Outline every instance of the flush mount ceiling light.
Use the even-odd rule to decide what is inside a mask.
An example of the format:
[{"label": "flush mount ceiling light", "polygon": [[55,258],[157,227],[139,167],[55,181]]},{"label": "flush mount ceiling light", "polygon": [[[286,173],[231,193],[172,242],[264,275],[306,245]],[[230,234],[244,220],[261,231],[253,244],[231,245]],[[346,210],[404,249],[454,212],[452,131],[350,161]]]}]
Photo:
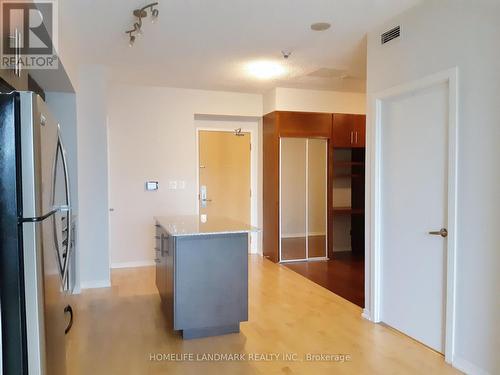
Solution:
[{"label": "flush mount ceiling light", "polygon": [[154,7],[158,5],[158,2],[155,2],[133,11],[133,15],[138,19],[134,23],[131,29],[124,32],[129,35],[129,46],[132,47],[137,37],[142,36],[142,20],[148,17],[148,9],[151,13],[151,22],[154,23],[157,19],[159,14],[159,10]]},{"label": "flush mount ceiling light", "polygon": [[251,62],[246,65],[246,71],[251,75],[259,79],[263,80],[277,78],[284,75],[288,70],[281,64],[279,62],[266,60],[259,60]]},{"label": "flush mount ceiling light", "polygon": [[310,25],[311,30],[316,31],[323,31],[328,30],[331,26],[331,24],[326,22],[317,22]]}]

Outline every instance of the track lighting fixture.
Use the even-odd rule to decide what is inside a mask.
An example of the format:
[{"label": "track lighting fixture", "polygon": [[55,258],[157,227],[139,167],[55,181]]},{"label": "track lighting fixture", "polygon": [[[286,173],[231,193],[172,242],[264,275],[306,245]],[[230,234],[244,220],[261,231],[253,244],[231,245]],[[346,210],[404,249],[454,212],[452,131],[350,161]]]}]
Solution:
[{"label": "track lighting fixture", "polygon": [[142,20],[148,17],[148,9],[151,13],[151,21],[154,23],[157,19],[159,14],[159,10],[154,7],[158,5],[158,2],[155,2],[133,11],[133,15],[138,18],[134,23],[131,29],[124,32],[129,35],[129,46],[132,47],[137,37],[139,37],[143,34],[142,29]]}]

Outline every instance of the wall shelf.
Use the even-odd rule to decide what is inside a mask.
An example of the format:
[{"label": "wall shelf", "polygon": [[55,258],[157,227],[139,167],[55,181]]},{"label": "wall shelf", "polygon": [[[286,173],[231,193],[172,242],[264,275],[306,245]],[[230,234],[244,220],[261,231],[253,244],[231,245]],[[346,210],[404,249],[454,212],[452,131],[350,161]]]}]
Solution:
[{"label": "wall shelf", "polygon": [[364,209],[360,208],[344,207],[333,207],[333,213],[338,214],[364,214]]},{"label": "wall shelf", "polygon": [[[344,228],[342,232],[337,231],[337,238],[340,238],[339,243],[334,240],[333,247],[335,252],[336,243],[343,244],[349,240],[353,254],[364,254],[364,248],[365,183],[365,161],[366,153],[364,147],[340,148],[333,146],[333,168],[332,183],[333,195],[331,212],[333,227],[337,224]],[[336,130],[340,132],[340,128]]]},{"label": "wall shelf", "polygon": [[334,167],[344,167],[361,166],[365,167],[365,163],[361,161],[334,161]]},{"label": "wall shelf", "polygon": [[355,174],[349,173],[345,173],[343,174],[336,174],[335,173],[334,178],[364,178],[364,175],[362,174]]}]

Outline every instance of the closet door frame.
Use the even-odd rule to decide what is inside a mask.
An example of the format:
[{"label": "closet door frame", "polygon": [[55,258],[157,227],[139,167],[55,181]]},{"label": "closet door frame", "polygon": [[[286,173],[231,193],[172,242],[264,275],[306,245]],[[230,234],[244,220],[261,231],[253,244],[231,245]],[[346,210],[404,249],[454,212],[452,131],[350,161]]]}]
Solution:
[{"label": "closet door frame", "polygon": [[[279,196],[279,213],[278,217],[279,221],[278,233],[279,247],[278,251],[279,259],[279,263],[285,263],[309,261],[320,261],[329,259],[329,203],[329,190],[330,186],[329,182],[330,150],[330,139],[327,137],[307,137],[299,135],[285,135],[279,137],[279,145],[278,149],[279,159],[279,167],[278,174],[279,186],[278,190]],[[282,139],[294,139],[303,139],[306,141],[305,160],[305,176],[306,181],[305,188],[305,247],[305,258],[293,259],[282,259],[282,183]],[[325,157],[326,159],[325,172],[325,253],[323,257],[309,257],[309,171],[309,141],[313,139],[325,140]]]}]

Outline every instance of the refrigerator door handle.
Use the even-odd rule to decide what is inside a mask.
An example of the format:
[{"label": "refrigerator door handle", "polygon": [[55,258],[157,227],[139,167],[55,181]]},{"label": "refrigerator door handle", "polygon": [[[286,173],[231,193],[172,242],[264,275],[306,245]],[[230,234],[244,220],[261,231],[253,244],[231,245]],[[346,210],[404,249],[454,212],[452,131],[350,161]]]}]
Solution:
[{"label": "refrigerator door handle", "polygon": [[69,264],[71,258],[72,244],[72,233],[71,229],[72,227],[71,206],[69,180],[69,174],[67,165],[66,152],[63,145],[61,138],[60,130],[58,125],[58,147],[60,148],[65,182],[67,206],[61,206],[61,210],[68,213],[68,222],[66,223],[68,230],[66,234],[67,236],[67,242],[66,253],[63,261],[62,274],[62,278],[63,286],[66,288],[67,283],[66,282],[68,275]]},{"label": "refrigerator door handle", "polygon": [[46,219],[56,213],[60,211],[60,208],[57,208],[53,209],[47,213],[41,216],[28,218],[22,218],[20,221],[23,223],[35,223],[40,222]]}]

